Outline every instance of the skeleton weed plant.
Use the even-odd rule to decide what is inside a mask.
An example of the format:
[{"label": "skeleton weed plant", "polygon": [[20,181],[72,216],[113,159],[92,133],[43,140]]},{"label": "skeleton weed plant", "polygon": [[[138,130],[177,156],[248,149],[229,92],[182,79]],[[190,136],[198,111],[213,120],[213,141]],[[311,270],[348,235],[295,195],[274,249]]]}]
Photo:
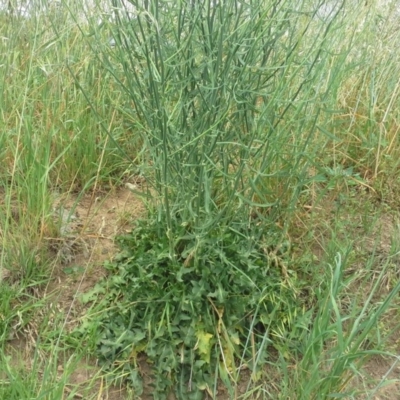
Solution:
[{"label": "skeleton weed plant", "polygon": [[[139,221],[134,232],[120,239],[123,251],[109,267],[115,272],[107,284],[106,306],[99,328],[99,354],[107,365],[117,367],[141,390],[136,367],[136,355],[144,351],[155,367],[155,395],[163,399],[174,384],[179,398],[200,398],[203,391],[214,391],[218,377],[234,392],[236,360],[251,367],[264,356],[266,345],[272,343],[276,333],[292,324],[300,310],[296,297],[297,281],[288,256],[290,245],[284,239],[297,198],[307,179],[309,160],[313,158],[312,138],[318,124],[335,96],[334,81],[326,78],[331,74],[338,74],[343,67],[351,40],[339,42],[338,29],[344,22],[344,1],[321,17],[322,2],[273,0],[237,1],[129,1],[129,8],[126,3],[114,0],[112,18],[105,25],[110,27],[115,45],[112,50],[96,50],[104,64],[126,94],[132,107],[120,109],[132,122],[132,130],[142,136],[147,160],[141,168],[152,188],[153,201],[148,221]],[[333,49],[339,52],[341,57],[334,56]]]}]

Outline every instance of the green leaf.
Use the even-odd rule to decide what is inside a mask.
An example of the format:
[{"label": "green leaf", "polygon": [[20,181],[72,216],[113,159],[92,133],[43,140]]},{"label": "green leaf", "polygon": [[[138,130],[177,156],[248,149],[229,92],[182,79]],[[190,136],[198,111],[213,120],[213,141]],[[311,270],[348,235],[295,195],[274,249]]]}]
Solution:
[{"label": "green leaf", "polygon": [[96,284],[94,288],[88,292],[84,293],[80,296],[81,301],[83,304],[87,304],[89,302],[97,300],[98,296],[101,294],[105,294],[106,292],[106,290],[104,286],[100,284]]}]

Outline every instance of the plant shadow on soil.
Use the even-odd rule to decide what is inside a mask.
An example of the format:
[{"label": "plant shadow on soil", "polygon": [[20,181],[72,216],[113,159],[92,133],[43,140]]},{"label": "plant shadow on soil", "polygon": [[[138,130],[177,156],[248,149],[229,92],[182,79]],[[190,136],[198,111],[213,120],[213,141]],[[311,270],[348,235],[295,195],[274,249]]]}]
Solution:
[{"label": "plant shadow on soil", "polygon": [[[32,360],[38,353],[35,345],[41,340],[44,319],[49,326],[53,320],[49,315],[58,315],[61,320],[61,329],[70,333],[89,309],[79,299],[80,295],[94,287],[107,273],[103,266],[104,262],[113,258],[120,250],[114,243],[114,236],[131,231],[132,221],[143,216],[145,211],[142,201],[127,188],[120,188],[109,193],[101,192],[88,194],[81,197],[71,195],[67,198],[59,198],[55,207],[68,215],[62,227],[65,233],[63,242],[59,244],[56,258],[49,283],[38,296],[38,301],[43,301],[44,306],[24,329],[12,335],[6,345],[6,353],[15,365],[21,365],[25,368],[31,368]],[[87,358],[83,356],[74,365],[65,380],[64,392],[66,397],[77,399],[100,399],[117,400],[138,398],[123,384],[119,387],[106,384],[105,375],[94,358]],[[354,385],[371,389],[381,382],[383,377],[389,383],[379,388],[372,398],[377,399],[396,400],[400,391],[400,385],[396,380],[400,371],[400,365],[393,365],[393,360],[377,355],[370,358],[363,368],[364,375],[353,380]],[[383,215],[378,224],[383,227],[378,251],[388,255],[395,225],[392,217]],[[144,393],[139,397],[143,399],[152,399],[152,370],[144,357],[138,357],[139,370],[143,380]],[[280,372],[267,366],[264,376],[268,376],[268,386],[279,391]],[[243,371],[236,391],[238,398],[245,393],[251,380],[250,371]],[[57,375],[61,376],[66,373],[65,364],[74,352],[70,347],[58,358]],[[232,398],[221,385],[216,398],[223,400]],[[39,353],[42,358],[46,360],[47,354],[45,349]],[[399,343],[394,340],[393,345],[399,353]],[[372,397],[364,396],[358,398],[365,399]],[[69,397],[74,389],[74,397]],[[175,399],[172,393],[169,398]],[[315,249],[319,254],[321,249]]]}]

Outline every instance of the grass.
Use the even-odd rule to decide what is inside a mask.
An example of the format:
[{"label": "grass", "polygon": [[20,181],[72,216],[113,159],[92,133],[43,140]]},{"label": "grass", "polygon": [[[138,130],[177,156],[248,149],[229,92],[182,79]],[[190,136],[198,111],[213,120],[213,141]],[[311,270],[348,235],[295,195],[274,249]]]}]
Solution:
[{"label": "grass", "polygon": [[[296,4],[286,1],[252,2],[252,7],[229,0],[220,5],[159,2],[132,2],[140,12],[137,18],[121,3],[115,2],[113,14],[100,3],[85,11],[73,1],[30,17],[0,15],[0,76],[1,80],[0,181],[0,398],[20,399],[37,398],[50,399],[73,398],[76,394],[95,399],[110,381],[128,385],[131,397],[150,392],[142,372],[143,353],[152,368],[154,398],[164,398],[170,390],[180,399],[226,396],[220,398],[371,398],[388,384],[399,356],[395,334],[399,322],[397,265],[400,242],[398,223],[399,98],[398,17],[394,2],[371,2],[361,7],[354,2],[340,2],[330,10],[308,0]],[[70,328],[68,308],[54,313],[53,300],[46,289],[54,280],[61,263],[55,243],[63,241],[63,229],[55,208],[58,197],[67,195],[78,199],[121,187],[132,175],[146,180],[141,193],[149,214],[118,240],[122,252],[106,265],[110,275],[71,305],[86,307],[80,323]],[[75,369],[92,356],[104,365],[82,384],[71,387]],[[387,379],[363,384],[367,377],[364,367],[380,354],[387,362]],[[85,268],[77,278],[85,279],[91,272]]]}]

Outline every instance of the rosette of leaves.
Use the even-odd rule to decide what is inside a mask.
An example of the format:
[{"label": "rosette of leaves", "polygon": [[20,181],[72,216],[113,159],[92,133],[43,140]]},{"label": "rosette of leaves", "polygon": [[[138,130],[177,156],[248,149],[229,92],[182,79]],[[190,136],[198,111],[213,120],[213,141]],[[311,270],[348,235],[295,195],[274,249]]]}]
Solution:
[{"label": "rosette of leaves", "polygon": [[[282,283],[284,279],[279,263],[269,255],[262,234],[259,241],[255,242],[252,232],[235,225],[202,238],[182,229],[183,236],[176,243],[176,257],[171,258],[169,254],[169,239],[155,219],[139,222],[133,233],[119,238],[123,250],[108,267],[112,273],[107,282],[107,292],[111,294],[104,309],[99,329],[98,356],[106,366],[118,369],[140,390],[140,375],[137,366],[137,356],[142,353],[153,368],[154,376],[154,396],[160,399],[166,398],[168,391],[174,388],[178,397],[183,399],[202,398],[204,390],[210,391],[218,378],[234,384],[237,366],[255,367],[255,355],[259,359],[266,350],[266,337],[272,337],[288,327],[298,310],[293,290]],[[195,249],[197,257],[190,257]]]}]

